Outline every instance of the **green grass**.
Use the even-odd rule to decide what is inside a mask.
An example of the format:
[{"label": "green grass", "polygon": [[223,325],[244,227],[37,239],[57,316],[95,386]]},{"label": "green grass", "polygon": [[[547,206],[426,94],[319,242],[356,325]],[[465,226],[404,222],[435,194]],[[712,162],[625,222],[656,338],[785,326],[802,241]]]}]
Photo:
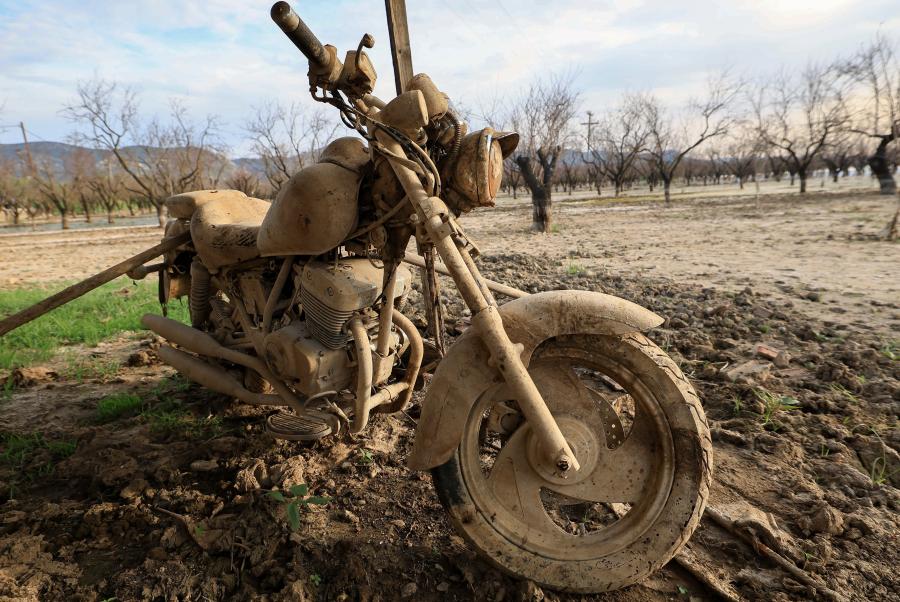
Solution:
[{"label": "green grass", "polygon": [[139,414],[143,405],[143,401],[140,396],[128,393],[118,393],[100,399],[97,403],[96,413],[98,422],[104,423],[113,421],[124,416]]},{"label": "green grass", "polygon": [[[76,442],[69,440],[47,440],[42,433],[36,432],[23,434],[13,433],[0,433],[0,464],[12,468],[14,472],[7,477],[11,497],[19,491],[23,483],[29,483],[53,475],[56,468],[56,463],[72,455],[76,449]],[[43,460],[37,466],[33,463],[38,459]]]},{"label": "green grass", "polygon": [[[120,279],[103,286],[74,301],[60,307],[0,338],[0,369],[9,369],[49,360],[64,346],[79,344],[91,346],[125,331],[141,331],[140,318],[144,313],[159,313],[156,283],[147,281],[134,284],[125,279]],[[44,288],[28,288],[0,291],[0,316],[6,316],[25,308],[62,289],[63,285]],[[187,304],[171,303],[169,316],[187,322]],[[78,365],[73,369],[77,378]],[[120,293],[124,288],[128,293]]]},{"label": "green grass", "polygon": [[764,407],[761,415],[762,425],[776,431],[781,427],[776,420],[779,415],[799,408],[799,402],[796,398],[789,396],[776,394],[762,388],[759,388],[753,391],[757,398],[762,402]]}]

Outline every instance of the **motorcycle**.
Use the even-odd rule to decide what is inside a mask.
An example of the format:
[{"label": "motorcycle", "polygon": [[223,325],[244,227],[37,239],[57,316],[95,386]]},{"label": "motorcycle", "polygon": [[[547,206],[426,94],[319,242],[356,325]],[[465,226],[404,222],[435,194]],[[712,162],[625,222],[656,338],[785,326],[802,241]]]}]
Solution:
[{"label": "motorcycle", "polygon": [[[374,413],[404,411],[423,378],[426,341],[403,311],[412,286],[411,264],[423,269],[425,306],[434,339],[428,349],[438,358],[422,405],[408,467],[432,472],[434,487],[456,530],[479,552],[505,571],[553,589],[587,593],[616,589],[640,581],[671,560],[698,525],[708,497],[711,475],[711,439],[700,401],[678,366],[642,333],[662,324],[663,318],[631,302],[601,293],[568,290],[527,294],[484,278],[476,265],[478,249],[459,224],[459,215],[493,205],[501,183],[503,160],[517,147],[518,134],[486,128],[471,132],[452,110],[448,98],[425,73],[413,76],[389,103],[372,95],[377,73],[364,49],[375,45],[369,34],[340,61],[336,47],[322,44],[286,2],[277,2],[270,15],[308,60],[311,98],[335,108],[344,124],[357,135],[330,141],[316,163],[294,173],[270,203],[233,190],[203,190],[176,195],[165,202],[170,217],[162,244],[111,270],[138,278],[159,271],[161,301],[187,296],[191,325],[150,313],[141,322],[167,342],[157,351],[161,360],[203,386],[246,403],[286,408],[267,417],[266,426],[273,437],[309,442],[342,432],[361,433]],[[471,314],[471,326],[443,353],[440,303],[436,303],[436,270],[449,275]],[[163,264],[141,265],[164,249]],[[494,293],[515,297],[501,306]],[[405,253],[413,239],[418,254]]]}]

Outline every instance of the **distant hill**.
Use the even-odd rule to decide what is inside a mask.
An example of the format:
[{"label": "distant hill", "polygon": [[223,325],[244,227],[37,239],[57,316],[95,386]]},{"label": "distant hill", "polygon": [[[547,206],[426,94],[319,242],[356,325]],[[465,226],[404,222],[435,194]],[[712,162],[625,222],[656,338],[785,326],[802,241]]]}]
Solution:
[{"label": "distant hill", "polygon": [[[39,165],[49,160],[57,177],[65,177],[65,164],[68,158],[75,152],[79,150],[88,150],[98,164],[107,158],[108,152],[60,142],[36,141],[28,143],[35,163]],[[0,144],[0,162],[10,161],[17,165],[17,170],[22,174],[26,168],[25,143],[16,143],[14,144]],[[251,172],[264,179],[264,173],[262,161],[257,158],[238,158],[229,160],[230,168],[226,168],[226,173],[242,168]],[[138,147],[125,147],[125,151],[133,151]]]}]

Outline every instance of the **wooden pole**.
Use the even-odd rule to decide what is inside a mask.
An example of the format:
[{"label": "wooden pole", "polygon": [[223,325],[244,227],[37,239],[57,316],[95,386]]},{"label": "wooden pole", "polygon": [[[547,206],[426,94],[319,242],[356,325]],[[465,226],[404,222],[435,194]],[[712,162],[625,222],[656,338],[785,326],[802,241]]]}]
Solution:
[{"label": "wooden pole", "polygon": [[186,232],[178,236],[164,240],[163,242],[147,250],[67,288],[27,308],[0,321],[0,337],[13,330],[47,313],[52,310],[85,294],[143,264],[147,261],[159,256],[185,243],[190,241],[190,232]]},{"label": "wooden pole", "polygon": [[405,87],[413,76],[413,70],[406,8],[405,0],[385,0],[386,11],[397,95],[403,94]]},{"label": "wooden pole", "polygon": [[[530,293],[484,278],[487,288],[494,292],[513,298],[521,298],[529,295]],[[410,253],[406,253],[403,261],[421,268],[426,268],[426,264],[424,260],[415,254]],[[447,276],[451,276],[449,270],[445,267],[435,262],[434,266],[434,270],[439,273]]]}]

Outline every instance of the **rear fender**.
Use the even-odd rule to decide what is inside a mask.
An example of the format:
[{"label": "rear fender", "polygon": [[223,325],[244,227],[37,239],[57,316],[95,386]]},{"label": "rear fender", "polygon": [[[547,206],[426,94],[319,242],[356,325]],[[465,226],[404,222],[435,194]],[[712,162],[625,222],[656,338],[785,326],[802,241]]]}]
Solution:
[{"label": "rear fender", "polygon": [[[472,406],[489,387],[503,381],[499,371],[489,365],[490,354],[480,338],[470,329],[456,341],[438,367],[424,400],[412,452],[407,463],[413,470],[426,470],[446,463],[458,445]],[[511,301],[498,309],[511,341],[524,345],[522,358],[527,367],[534,351],[542,342],[552,337],[574,334],[622,335],[633,332],[642,332],[658,326],[665,321],[660,316],[636,304],[614,296],[593,292],[568,290],[543,292]]]}]

